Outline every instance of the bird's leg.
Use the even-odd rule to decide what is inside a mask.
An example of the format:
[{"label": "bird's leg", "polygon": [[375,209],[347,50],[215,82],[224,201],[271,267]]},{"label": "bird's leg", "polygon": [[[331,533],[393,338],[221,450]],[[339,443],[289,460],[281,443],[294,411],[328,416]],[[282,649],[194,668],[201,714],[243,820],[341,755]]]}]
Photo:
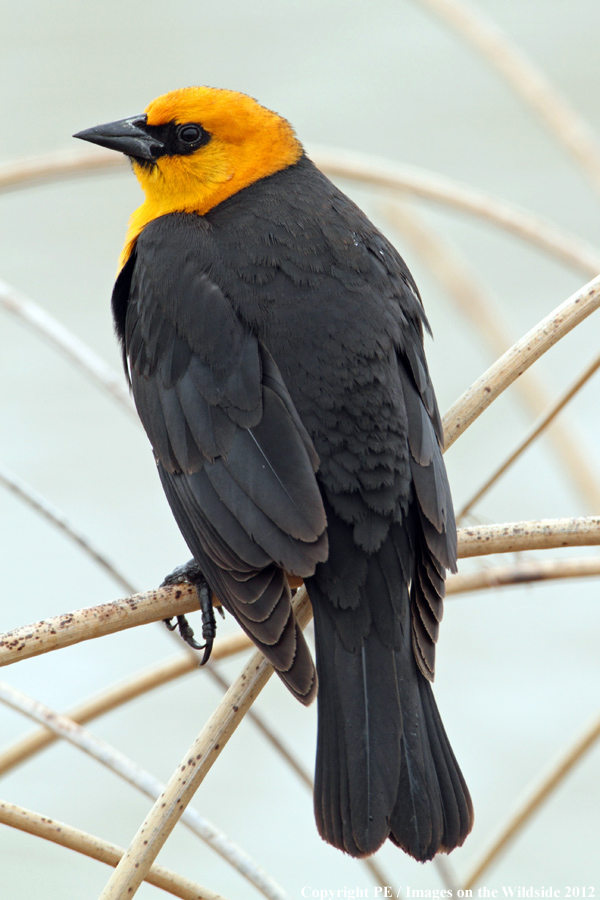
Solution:
[{"label": "bird's leg", "polygon": [[193,559],[186,564],[178,567],[163,580],[161,586],[169,586],[185,582],[194,585],[197,592],[202,613],[202,636],[205,643],[200,645],[194,638],[194,632],[184,615],[178,615],[174,623],[171,618],[163,620],[168,629],[172,631],[178,628],[180,635],[187,644],[195,650],[205,650],[200,665],[206,664],[209,660],[216,632],[216,623],[210,589],[199,566]]}]

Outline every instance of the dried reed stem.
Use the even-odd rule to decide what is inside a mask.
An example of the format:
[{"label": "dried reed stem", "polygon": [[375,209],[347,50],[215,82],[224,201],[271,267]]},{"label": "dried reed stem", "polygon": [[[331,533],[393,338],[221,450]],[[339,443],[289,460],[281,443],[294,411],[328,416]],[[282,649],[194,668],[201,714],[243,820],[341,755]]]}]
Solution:
[{"label": "dried reed stem", "polygon": [[126,158],[118,153],[94,150],[81,151],[77,149],[54,152],[4,163],[0,167],[0,193],[20,189],[25,189],[45,183],[53,183],[62,180],[115,170],[127,171],[128,165]]},{"label": "dried reed stem", "polygon": [[95,352],[43,309],[19,291],[0,281],[0,307],[34,330],[43,339],[48,342],[80,370],[114,398],[131,414],[137,417],[133,402],[125,386],[124,378],[115,374],[111,367],[104,362]]},{"label": "dried reed stem", "polygon": [[506,566],[495,566],[483,568],[475,572],[461,573],[449,576],[446,582],[446,596],[509,586],[516,586],[549,580],[582,578],[600,576],[600,558],[586,558],[555,560],[537,560],[521,562]]},{"label": "dried reed stem", "polygon": [[[483,219],[533,245],[556,261],[561,261],[589,278],[600,272],[600,253],[594,246],[550,222],[515,205],[444,177],[415,167],[403,166],[375,156],[313,145],[311,155],[317,165],[333,177],[339,177],[419,197]],[[0,191],[27,187],[36,183],[127,168],[125,162],[118,154],[107,151],[86,151],[79,153],[63,151],[40,159],[24,160],[6,165],[0,171]]]},{"label": "dried reed stem", "polygon": [[[273,671],[260,651],[256,651],[230,688],[188,752],[139,830],[101,895],[99,900],[124,900],[134,895],[184,810],[244,715],[267,682]],[[301,627],[305,627],[311,616],[311,610],[306,591],[302,587],[293,599],[296,615]]]},{"label": "dried reed stem", "polygon": [[[191,585],[183,584],[155,590],[94,607],[79,610],[16,629],[0,636],[0,667],[14,662],[132,627],[197,610],[197,599],[195,590]],[[458,558],[499,553],[572,546],[594,545],[600,542],[600,517],[582,517],[511,523],[458,529]],[[243,634],[225,640],[233,653],[252,645]]]},{"label": "dried reed stem", "polygon": [[598,717],[583,733],[558,761],[550,769],[542,778],[540,782],[518,806],[516,810],[484,853],[467,878],[464,887],[469,890],[477,883],[506,846],[516,835],[586,753],[600,738],[600,717]]},{"label": "dried reed stem", "polygon": [[517,552],[565,547],[599,545],[600,541],[600,517],[584,517],[541,520],[462,528],[458,530],[459,542],[459,558],[472,557],[491,554]]},{"label": "dried reed stem", "polygon": [[135,594],[135,589],[132,583],[117,569],[115,565],[93,546],[89,539],[70,524],[62,512],[57,509],[28,485],[7,469],[0,464],[0,483],[27,505],[64,533],[68,538],[79,546],[93,561],[107,572],[122,588],[130,594]]},{"label": "dried reed stem", "polygon": [[[498,307],[479,283],[470,269],[437,233],[429,228],[415,209],[407,204],[398,202],[385,205],[385,211],[393,226],[399,230],[411,247],[421,258],[434,278],[439,282],[460,312],[477,328],[495,358],[503,354],[512,343],[507,330],[498,312]],[[563,471],[572,482],[589,512],[600,510],[600,486],[596,472],[573,429],[558,420],[550,434],[553,445],[561,463]],[[539,416],[550,404],[546,387],[532,370],[516,381],[516,387],[530,411]],[[471,506],[492,485],[491,480],[474,499],[457,516],[458,521]],[[564,402],[563,406],[582,385],[583,380]],[[524,450],[524,446],[515,453],[515,459]],[[494,478],[500,477],[504,470],[499,470]],[[591,369],[585,378],[589,378],[595,369]]]},{"label": "dried reed stem", "polygon": [[600,275],[574,294],[541,321],[503,355],[453,404],[444,417],[444,432],[446,449],[486,410],[496,398],[541,356],[600,306]]},{"label": "dried reed stem", "polygon": [[[309,773],[298,758],[285,746],[261,717],[249,709],[248,716],[263,736],[296,774],[300,780],[311,792],[313,788],[313,782]],[[209,676],[222,688],[224,692],[228,691],[231,685],[214,667],[207,667]]]},{"label": "dried reed stem", "polygon": [[[552,404],[548,410],[521,441],[505,461],[499,465],[482,486],[465,504],[456,516],[459,522],[491,488],[499,479],[521,456],[525,451],[555,420],[558,415],[600,367],[600,355],[598,355],[573,384]],[[585,462],[583,466],[577,458],[572,459],[564,458],[566,474],[577,480],[580,491],[592,508],[600,510],[600,499],[595,478],[590,472],[586,457],[577,451],[577,456],[582,458]],[[563,432],[568,433],[563,427]]]},{"label": "dried reed stem", "polygon": [[[0,801],[0,823],[57,844],[113,867],[117,865],[125,850],[116,845],[66,824],[30,810],[5,801]],[[225,900],[222,896],[162,866],[154,865],[149,871],[145,880],[149,883],[183,900]]]},{"label": "dried reed stem", "polygon": [[[165,787],[160,781],[111,745],[82,728],[71,720],[7,684],[0,682],[0,701],[21,713],[46,726],[154,800],[160,796]],[[290,900],[287,896],[268,874],[250,858],[246,852],[195,810],[189,807],[181,809],[180,814],[183,823],[249,881],[270,900]]]},{"label": "dried reed stem", "polygon": [[427,6],[443,19],[471,45],[480,52],[486,61],[499,72],[516,93],[538,114],[555,138],[579,164],[596,188],[600,190],[600,146],[589,125],[579,116],[539,69],[521,50],[513,44],[497,25],[483,16],[480,11],[459,0],[418,0],[421,4]]},{"label": "dried reed stem", "polygon": [[160,620],[170,616],[182,615],[198,609],[197,593],[193,585],[183,584],[158,589],[93,607],[89,607],[41,621],[33,625],[18,628],[0,637],[0,666],[6,665],[41,654],[139,625]]}]

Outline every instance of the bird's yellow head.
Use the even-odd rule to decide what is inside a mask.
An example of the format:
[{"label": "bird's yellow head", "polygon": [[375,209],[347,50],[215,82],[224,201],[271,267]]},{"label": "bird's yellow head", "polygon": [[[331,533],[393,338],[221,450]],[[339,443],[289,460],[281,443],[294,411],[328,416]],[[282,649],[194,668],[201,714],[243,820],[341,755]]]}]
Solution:
[{"label": "bird's yellow head", "polygon": [[131,158],[134,171],[146,195],[145,201],[132,216],[120,265],[126,261],[138,236],[146,224],[159,216],[180,211],[204,214],[224,200],[258,180],[281,170],[298,161],[302,153],[301,145],[287,121],[246,95],[233,91],[204,87],[189,87],[162,95],[148,105],[143,115],[100,126],[78,133],[77,137],[123,152]]}]

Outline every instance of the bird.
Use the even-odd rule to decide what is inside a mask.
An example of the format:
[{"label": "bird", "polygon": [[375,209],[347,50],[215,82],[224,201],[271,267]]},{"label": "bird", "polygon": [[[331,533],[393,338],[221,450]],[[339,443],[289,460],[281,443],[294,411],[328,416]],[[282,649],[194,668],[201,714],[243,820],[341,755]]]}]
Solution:
[{"label": "bird", "polygon": [[[75,137],[127,155],[146,199],[131,216],[112,297],[114,323],[136,407],[153,449],[160,480],[175,519],[211,592],[264,654],[291,693],[306,705],[316,697],[318,713],[314,808],[318,831],[325,841],[355,858],[371,856],[387,839],[421,862],[462,845],[473,825],[473,803],[438,712],[431,686],[447,570],[456,570],[457,535],[443,452],[442,423],[424,352],[423,335],[430,330],[417,286],[402,257],[365,214],[314,165],[289,122],[242,92],[195,85],[160,95],[141,114],[81,131]],[[292,589],[303,580],[314,612],[316,667],[291,605]]]}]

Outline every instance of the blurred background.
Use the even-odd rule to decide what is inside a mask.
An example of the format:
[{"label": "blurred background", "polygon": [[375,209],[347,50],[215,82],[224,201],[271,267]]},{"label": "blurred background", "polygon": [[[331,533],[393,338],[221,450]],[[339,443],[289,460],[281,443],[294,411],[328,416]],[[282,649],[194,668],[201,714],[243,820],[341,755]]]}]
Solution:
[{"label": "blurred background", "polygon": [[[174,88],[201,83],[242,90],[290,120],[309,149],[343,148],[436,173],[517,204],[600,247],[600,192],[544,125],[481,56],[420,0],[253,0],[108,1],[100,4],[24,2],[3,7],[0,35],[2,96],[1,163],[63,150],[89,152],[70,138],[76,130],[141,112],[153,97]],[[439,647],[435,692],[449,736],[473,795],[477,821],[470,839],[448,859],[460,887],[491,839],[535,781],[597,715],[600,682],[598,581],[581,579],[449,597]],[[57,507],[143,591],[189,557],[162,494],[147,440],[135,421],[15,318],[0,309],[0,461]],[[411,221],[452,249],[464,275],[487,296],[506,333],[499,343],[507,347],[594,275],[542,252],[487,223],[440,205],[390,196],[354,182],[337,180],[399,246],[419,284],[434,334],[426,349],[443,412],[498,356],[471,318],[461,311],[410,231]],[[119,372],[119,353],[112,332],[109,299],[128,217],[142,197],[135,178],[125,169],[6,193],[0,197],[0,278],[40,304]],[[373,891],[374,879],[364,867],[322,843],[315,829],[310,794],[247,719],[226,748],[192,804],[247,850],[296,899],[304,888]],[[29,508],[0,486],[1,631],[122,596],[123,590]],[[475,886],[507,886],[599,887],[600,748],[594,747]],[[541,70],[592,128],[600,132],[600,5],[594,0],[472,0],[472,9],[496,24]],[[2,778],[0,796],[127,847],[151,802],[72,747],[59,743]],[[199,670],[93,722],[89,728],[166,781],[220,698],[220,689]],[[14,665],[2,674],[17,687],[59,710],[177,652],[167,630],[155,624]],[[469,522],[485,523],[597,514],[593,487],[578,489],[550,440],[543,437],[474,509]],[[1,900],[95,898],[110,877],[106,866],[0,825]],[[446,454],[458,509],[526,432],[535,416],[514,386]],[[157,860],[231,898],[258,896],[254,888],[180,825]],[[255,707],[312,771],[317,708],[303,709],[274,678]],[[600,324],[593,315],[534,367],[550,403],[598,353]],[[574,444],[599,480],[598,382],[592,379],[568,408],[563,420]],[[418,865],[389,844],[377,856],[390,885],[442,889],[444,877],[434,864]],[[0,743],[6,746],[33,727],[21,715],[1,707]],[[231,680],[243,664],[238,656],[219,668]],[[461,572],[510,561],[498,559],[461,564]],[[218,626],[220,636],[236,631],[229,619]],[[156,889],[144,884],[137,896],[158,897]],[[534,557],[565,558],[557,550]]]}]

